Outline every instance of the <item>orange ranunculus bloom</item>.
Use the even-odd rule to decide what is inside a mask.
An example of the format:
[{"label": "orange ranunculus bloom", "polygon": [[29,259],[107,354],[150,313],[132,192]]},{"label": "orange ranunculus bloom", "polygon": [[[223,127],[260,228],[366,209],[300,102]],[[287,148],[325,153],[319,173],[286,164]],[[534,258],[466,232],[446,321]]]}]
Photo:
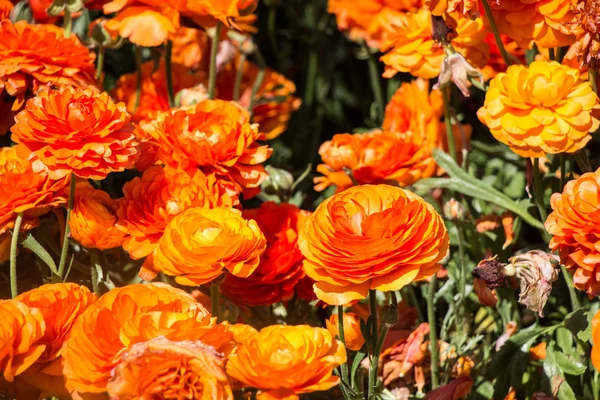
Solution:
[{"label": "orange ranunculus bloom", "polygon": [[325,200],[308,219],[300,232],[299,247],[306,258],[304,265],[307,275],[316,281],[314,287],[317,297],[329,304],[342,305],[367,296],[370,288],[385,291],[398,290],[410,282],[432,276],[439,268],[439,262],[448,253],[449,237],[442,219],[431,205],[412,192],[386,185],[364,185],[348,189]]},{"label": "orange ranunculus bloom", "polygon": [[[13,114],[8,110],[15,112],[20,109],[26,99],[37,92],[39,88],[48,83],[60,85],[70,85],[78,87],[84,87],[95,84],[95,68],[94,64],[95,54],[89,51],[74,35],[69,38],[65,38],[62,29],[52,25],[30,25],[25,20],[13,24],[9,19],[0,20],[0,104],[13,104],[8,107],[2,107],[2,117],[0,117],[0,126],[11,126]],[[7,133],[3,128],[0,134]]]},{"label": "orange ranunculus bloom", "polygon": [[264,139],[264,134],[260,133],[257,125],[251,124],[248,112],[240,107],[235,102],[219,100],[207,100],[193,106],[177,109],[163,113],[150,123],[142,123],[140,127],[144,134],[152,138],[151,141],[158,146],[158,158],[166,164],[190,171],[200,168],[207,173],[215,173],[218,178],[236,183],[239,191],[244,190],[244,194],[250,197],[258,192],[260,184],[268,175],[261,164],[270,156],[272,151],[267,145],[261,145],[256,141]]},{"label": "orange ranunculus bloom", "polygon": [[597,31],[600,27],[600,22],[597,17],[599,5],[597,0],[578,0],[571,3],[571,10],[574,15],[574,19],[568,25],[572,33],[575,35],[576,39],[565,56],[565,59],[577,60],[580,68],[591,68],[597,70],[600,65],[600,38]]},{"label": "orange ranunculus bloom", "polygon": [[250,276],[258,266],[261,254],[266,250],[266,240],[255,220],[245,220],[239,210],[228,208],[219,207],[214,209],[200,208],[190,208],[173,218],[165,230],[153,255],[153,267],[157,270],[174,277],[178,283],[184,285],[196,286],[210,282],[219,276],[226,269],[235,276],[244,277]]},{"label": "orange ranunculus bloom", "polygon": [[[253,111],[253,122],[258,123],[260,131],[265,133],[266,139],[271,140],[285,132],[292,113],[300,107],[301,100],[293,96],[296,92],[296,87],[294,83],[275,71],[267,68],[262,83],[256,92],[255,105]],[[238,68],[238,59],[226,64],[219,72],[216,85],[218,98],[225,100],[233,100],[234,83]],[[260,69],[257,65],[248,61],[244,63],[238,103],[245,108],[250,107],[252,90]]]},{"label": "orange ranunculus bloom", "polygon": [[63,371],[67,388],[73,393],[104,393],[111,376],[121,360],[122,351],[137,343],[141,343],[162,336],[173,341],[190,340],[199,340],[218,349],[231,341],[232,336],[224,325],[215,325],[215,319],[199,304],[191,296],[180,290],[161,283],[135,284],[111,290],[96,301],[77,319],[71,331],[71,335],[65,343],[62,351],[63,361]]},{"label": "orange ranunculus bloom", "polygon": [[522,49],[530,49],[532,40],[539,48],[546,48],[567,46],[573,43],[575,38],[568,30],[566,24],[572,20],[574,16],[570,9],[570,0],[543,0],[532,2],[525,0],[508,0],[491,4],[493,17],[500,33],[508,35],[516,41]]},{"label": "orange ranunculus bloom", "polygon": [[346,361],[346,352],[343,344],[335,339],[330,332],[325,329],[311,327],[307,325],[291,326],[273,325],[266,328],[242,341],[235,353],[229,356],[227,367],[227,373],[232,377],[249,386],[261,389],[266,392],[279,392],[280,396],[307,393],[318,391],[327,390],[338,384],[339,380],[333,373],[333,369]]},{"label": "orange ranunculus bloom", "polygon": [[44,336],[46,326],[42,313],[36,308],[30,308],[23,303],[17,300],[0,300],[0,335],[0,371],[5,381],[10,382],[14,381],[15,376],[22,374],[28,368],[45,352],[46,345],[39,340]]},{"label": "orange ranunculus bloom", "polygon": [[[490,50],[490,57],[486,65],[481,70],[485,81],[487,81],[494,77],[499,73],[506,72],[507,66],[502,56],[493,34],[494,33],[488,33],[485,40]],[[506,35],[500,35],[502,41],[505,49],[511,59],[513,59],[515,64],[525,64],[525,55],[524,50],[519,47],[515,41]]]},{"label": "orange ranunculus bloom", "polygon": [[163,398],[182,398],[213,400],[228,400],[233,399],[232,389],[228,378],[224,370],[225,357],[210,346],[206,345],[199,341],[173,341],[163,337],[159,337],[145,342],[135,344],[121,354],[119,363],[114,369],[107,387],[110,398],[140,400],[158,397]]},{"label": "orange ranunculus bloom", "polygon": [[600,371],[600,311],[597,311],[592,320],[592,338],[593,344],[591,352],[591,359],[592,363],[596,369],[596,370]]},{"label": "orange ranunculus bloom", "polygon": [[193,70],[201,69],[208,72],[209,48],[209,41],[208,36],[204,30],[182,27],[175,32],[171,39],[173,43],[172,54],[172,59],[173,63],[182,65]]},{"label": "orange ranunculus bloom", "polygon": [[[431,13],[425,9],[418,10],[418,12],[407,14],[392,22],[390,30],[384,39],[382,50],[386,52],[381,58],[386,65],[383,76],[389,78],[400,72],[407,72],[415,76],[430,79],[438,76],[445,54],[442,46],[434,42],[432,35]],[[463,55],[470,64],[481,68],[485,66],[489,55],[489,48],[485,42],[486,32],[483,19],[457,18],[456,36],[451,43],[456,50]]]},{"label": "orange ranunculus bloom", "polygon": [[[360,329],[360,318],[357,314],[351,313],[344,313],[343,319],[345,342],[346,347],[351,350],[356,351],[360,350],[364,344],[365,340]],[[326,322],[326,326],[333,336],[339,336],[338,319],[339,318],[337,314],[332,314],[330,318]]]},{"label": "orange ranunculus bloom", "polygon": [[431,11],[432,15],[439,16],[445,16],[448,14],[456,13],[462,17],[471,18],[471,17],[475,18],[479,16],[478,2],[475,0],[424,0],[424,7]]},{"label": "orange ranunculus bloom", "polygon": [[328,0],[328,11],[336,15],[337,24],[339,29],[346,32],[351,40],[358,41],[366,41],[369,46],[373,48],[379,48],[382,38],[389,27],[389,23],[396,18],[408,12],[416,12],[422,5],[422,0],[364,0],[360,1],[344,0]]},{"label": "orange ranunculus bloom", "polygon": [[[141,92],[139,104],[137,108],[135,106],[136,100],[137,76],[137,72],[126,74],[120,76],[115,87],[111,92],[112,97],[117,101],[125,103],[128,111],[132,114],[135,122],[147,121],[156,118],[161,112],[169,110],[168,95],[166,83],[166,73],[164,61],[154,72],[154,63],[150,61],[142,64],[142,75]],[[205,81],[205,72],[201,71],[195,72],[191,72],[189,68],[183,64],[173,63],[173,80],[174,92],[177,93],[183,89],[191,87]]]},{"label": "orange ranunculus bloom", "polygon": [[115,104],[107,93],[96,94],[92,89],[80,90],[68,87],[58,90],[51,89],[43,91],[28,101],[24,109],[15,118],[15,125],[11,128],[12,138],[22,149],[31,151],[34,171],[46,171],[51,178],[57,179],[73,173],[85,179],[103,179],[111,172],[122,171],[133,166],[138,152],[137,147],[138,143],[133,132],[134,127],[123,103]]},{"label": "orange ranunculus bloom", "polygon": [[72,237],[83,246],[87,248],[93,248],[104,250],[121,246],[125,237],[125,233],[117,228],[116,224],[117,220],[117,210],[119,207],[119,201],[113,199],[104,191],[95,189],[87,182],[82,182],[77,184],[73,209],[69,221]]},{"label": "orange ranunculus bloom", "polygon": [[478,117],[488,127],[495,138],[501,142],[506,144],[516,153],[524,157],[540,157],[546,154],[571,153],[583,148],[591,138],[589,132],[595,131],[600,124],[597,118],[600,107],[598,99],[589,82],[580,80],[579,71],[556,62],[536,61],[529,66],[513,65],[508,68],[506,73],[501,73],[491,80],[483,107],[478,110]]},{"label": "orange ranunculus bloom", "polygon": [[23,213],[24,219],[20,231],[24,231],[35,227],[39,222],[39,217],[47,213],[54,207],[58,207],[66,204],[70,179],[68,176],[57,180],[52,179],[45,174],[33,172],[31,163],[17,151],[17,147],[2,147],[0,151],[0,187],[7,188],[0,199],[0,235],[13,227],[18,213]]},{"label": "orange ranunculus bloom", "polygon": [[117,226],[127,234],[123,244],[124,249],[128,251],[132,258],[139,259],[150,255],[154,250],[163,234],[165,228],[172,218],[187,209],[193,207],[213,208],[218,206],[231,207],[237,204],[238,200],[229,194],[233,189],[217,179],[212,175],[206,175],[198,170],[191,176],[184,172],[167,167],[155,166],[144,172],[141,178],[137,177],[125,184],[123,188],[124,197],[119,204]]},{"label": "orange ranunculus bloom", "polygon": [[41,392],[40,397],[47,397],[67,395],[62,374],[61,359],[61,352],[64,341],[68,338],[75,320],[96,300],[96,296],[85,287],[74,283],[60,283],[56,284],[47,284],[21,294],[15,298],[32,309],[36,309],[40,311],[44,319],[46,327],[44,335],[36,342],[45,346],[45,350],[33,365],[19,377],[21,381]]},{"label": "orange ranunculus bloom", "polygon": [[591,296],[600,296],[600,253],[595,245],[596,243],[594,237],[600,233],[600,219],[596,210],[600,207],[600,168],[595,172],[585,173],[578,178],[570,181],[565,186],[562,193],[554,193],[551,198],[551,206],[553,211],[548,217],[545,223],[545,227],[549,234],[553,236],[550,242],[550,248],[554,251],[558,251],[561,261],[573,275],[574,286],[578,289],[584,291]]},{"label": "orange ranunculus bloom", "polygon": [[14,6],[12,2],[8,0],[0,0],[0,21],[5,19],[9,19],[10,18],[10,14]]},{"label": "orange ranunculus bloom", "polygon": [[310,212],[301,210],[292,204],[282,203],[265,202],[257,209],[243,210],[243,218],[255,220],[265,236],[267,243],[267,249],[260,259],[259,267],[248,277],[239,277],[229,274],[221,285],[221,290],[226,296],[237,304],[251,306],[265,306],[274,304],[278,302],[290,300],[294,295],[296,285],[305,275],[302,265],[303,257],[297,245],[298,233]]},{"label": "orange ranunculus bloom", "polygon": [[253,13],[257,6],[259,0],[222,0],[218,1],[210,0],[187,0],[185,14],[193,19],[196,23],[205,28],[213,27],[219,21],[227,27],[232,27],[243,31],[248,21],[248,17]]}]

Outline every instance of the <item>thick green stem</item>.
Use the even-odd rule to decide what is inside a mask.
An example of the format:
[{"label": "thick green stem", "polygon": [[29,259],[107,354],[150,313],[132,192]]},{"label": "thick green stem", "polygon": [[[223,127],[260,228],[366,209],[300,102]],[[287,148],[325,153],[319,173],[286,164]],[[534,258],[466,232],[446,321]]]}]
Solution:
[{"label": "thick green stem", "polygon": [[209,66],[209,72],[208,93],[209,99],[214,99],[215,97],[216,82],[217,70],[217,65],[216,61],[218,50],[220,38],[222,27],[222,23],[218,20],[215,29],[214,36],[212,41],[211,48]]},{"label": "thick green stem", "polygon": [[66,38],[70,38],[72,31],[72,24],[73,26],[72,16],[71,12],[67,6],[65,9],[63,24],[64,34]]},{"label": "thick green stem", "polygon": [[97,61],[96,72],[96,76],[98,84],[98,85],[102,87],[102,74],[104,65],[105,55],[105,47],[101,45],[98,49]]},{"label": "thick green stem", "polygon": [[92,249],[90,253],[91,280],[93,291],[97,296],[100,296],[99,287],[98,282],[99,284],[98,265],[99,267],[98,254],[96,249]]},{"label": "thick green stem", "polygon": [[431,370],[431,377],[432,389],[436,389],[439,384],[438,376],[439,372],[439,353],[437,335],[437,325],[435,313],[435,307],[434,300],[437,289],[437,276],[433,275],[429,284],[429,288],[427,298],[427,303],[428,319],[430,331],[429,335],[430,337]]},{"label": "thick green stem", "polygon": [[23,219],[23,213],[16,214],[17,215],[12,233],[11,245],[10,250],[10,279],[11,297],[14,298],[18,295],[17,278],[17,262],[18,244],[19,234]]},{"label": "thick green stem", "polygon": [[238,101],[240,97],[241,86],[243,75],[244,68],[247,56],[245,53],[241,53],[240,56],[237,68],[232,100]]},{"label": "thick green stem", "polygon": [[378,355],[376,355],[376,351],[378,343],[378,327],[379,323],[378,320],[377,299],[376,290],[370,288],[369,293],[370,319],[371,323],[369,327],[370,333],[369,331],[370,336],[369,340],[371,344],[370,348],[371,350],[371,361],[368,379],[368,399],[373,398],[376,386],[378,362]]},{"label": "thick green stem", "polygon": [[134,111],[138,111],[137,110],[140,104],[141,99],[142,81],[142,49],[140,46],[134,45],[134,58],[136,69],[136,85],[135,98]]},{"label": "thick green stem", "polygon": [[581,306],[577,292],[574,286],[573,280],[568,270],[561,264],[561,272],[568,288],[571,302],[574,311],[579,309]]},{"label": "thick green stem", "polygon": [[60,278],[64,281],[65,275],[65,270],[67,262],[69,246],[69,242],[70,228],[69,224],[71,212],[73,208],[74,203],[76,180],[75,174],[71,172],[70,182],[70,186],[68,203],[62,247],[60,260],[58,270],[58,274]]},{"label": "thick green stem", "polygon": [[481,0],[484,7],[486,16],[493,33],[495,40],[503,59],[506,65],[509,66],[512,64],[508,54],[505,48],[496,25],[492,12],[487,0]]},{"label": "thick green stem", "polygon": [[[338,335],[341,342],[346,346],[345,338],[344,325],[344,314],[343,305],[338,305]],[[341,380],[349,386],[350,384],[347,361],[341,365]]]},{"label": "thick green stem", "polygon": [[221,318],[220,313],[220,277],[211,284],[210,290],[211,296],[211,312],[212,316],[217,318],[217,322],[220,322]]},{"label": "thick green stem", "polygon": [[172,52],[173,42],[170,40],[168,40],[166,45],[165,64],[165,68],[167,85],[168,103],[171,108],[175,107],[175,98],[173,82],[172,69]]},{"label": "thick green stem", "polygon": [[379,72],[378,63],[376,59],[365,45],[365,49],[369,52],[368,64],[369,70],[369,75],[371,87],[373,91],[375,101],[377,108],[378,122],[380,125],[383,121],[383,119],[385,108],[385,102],[381,85],[381,81]]},{"label": "thick green stem", "polygon": [[458,159],[452,124],[450,105],[450,100],[448,95],[449,85],[443,85],[441,91],[443,96],[444,114],[444,121],[445,123],[447,140],[449,152],[452,158],[458,163]]}]

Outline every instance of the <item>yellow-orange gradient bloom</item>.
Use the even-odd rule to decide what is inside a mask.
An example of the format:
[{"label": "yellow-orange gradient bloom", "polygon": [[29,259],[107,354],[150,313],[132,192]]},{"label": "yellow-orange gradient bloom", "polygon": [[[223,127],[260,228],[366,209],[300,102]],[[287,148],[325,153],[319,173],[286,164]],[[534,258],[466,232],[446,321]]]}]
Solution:
[{"label": "yellow-orange gradient bloom", "polygon": [[343,344],[334,338],[326,329],[311,327],[307,325],[291,326],[273,325],[265,328],[242,341],[236,352],[228,357],[227,373],[232,377],[247,385],[269,392],[279,392],[277,399],[285,395],[292,395],[327,390],[337,385],[339,380],[333,373],[333,369],[346,361],[346,352]]},{"label": "yellow-orange gradient bloom", "polygon": [[600,371],[600,311],[597,311],[592,320],[592,338],[593,344],[591,354],[591,360],[596,370]]},{"label": "yellow-orange gradient bloom", "polygon": [[[406,72],[418,77],[429,79],[438,76],[445,54],[441,45],[433,41],[432,32],[431,12],[422,9],[417,12],[407,14],[394,21],[382,45],[382,50],[386,52],[380,59],[386,64],[383,76],[389,78],[400,72]],[[486,31],[482,17],[471,20],[470,18],[457,18],[456,36],[451,42],[456,51],[461,53],[471,65],[481,68],[485,66],[489,56],[489,49],[485,41]]]},{"label": "yellow-orange gradient bloom", "polygon": [[174,277],[178,284],[196,286],[210,282],[219,276],[226,269],[235,276],[244,277],[250,276],[258,266],[261,254],[266,250],[266,240],[255,220],[245,220],[239,210],[228,208],[217,207],[212,209],[200,208],[191,208],[173,218],[166,228],[153,256],[154,268]]},{"label": "yellow-orange gradient bloom", "polygon": [[[344,337],[346,346],[349,350],[357,351],[361,349],[365,342],[365,341],[360,328],[360,318],[357,314],[351,313],[344,313],[343,318]],[[337,314],[332,314],[330,318],[326,322],[326,326],[333,336],[339,336],[339,331],[338,324],[339,318]]]},{"label": "yellow-orange gradient bloom", "polygon": [[505,73],[501,73],[491,80],[483,107],[478,110],[478,117],[488,127],[495,138],[501,142],[506,144],[516,153],[524,157],[540,157],[546,154],[571,153],[583,148],[591,138],[589,132],[595,131],[600,124],[597,118],[600,107],[598,99],[589,82],[580,80],[579,70],[553,62],[535,61],[528,66],[518,65],[511,65]]},{"label": "yellow-orange gradient bloom", "polygon": [[432,14],[436,16],[444,16],[448,14],[455,13],[463,17],[477,17],[479,13],[478,6],[478,2],[475,0],[424,0],[424,7],[432,12]]},{"label": "yellow-orange gradient bloom", "polygon": [[[255,95],[253,114],[253,122],[257,123],[261,132],[264,132],[266,139],[271,140],[282,134],[287,128],[292,113],[300,107],[301,100],[293,96],[296,92],[296,85],[284,76],[266,67],[263,80]],[[216,89],[218,98],[226,100],[233,100],[234,83],[238,68],[238,59],[226,64],[219,72]],[[258,77],[259,69],[257,65],[248,61],[244,63],[242,79],[240,86],[240,95],[238,102],[244,109],[250,106],[254,83]]]},{"label": "yellow-orange gradient bloom", "polygon": [[201,340],[206,344],[219,348],[233,339],[225,326],[216,324],[215,319],[210,317],[207,311],[189,295],[182,291],[161,283],[145,284],[136,284],[114,289],[104,295],[89,307],[75,322],[69,338],[65,343],[63,349],[63,371],[68,389],[80,395],[84,393],[101,393],[106,392],[111,375],[117,374],[114,370],[121,361],[122,352],[137,343],[142,343],[161,336],[174,341],[189,340]]},{"label": "yellow-orange gradient bloom", "polygon": [[304,265],[307,275],[316,281],[314,287],[317,297],[329,304],[342,305],[367,296],[369,289],[385,291],[397,290],[415,280],[423,279],[430,276],[439,270],[439,263],[448,253],[449,237],[442,219],[431,205],[412,192],[386,185],[364,185],[348,189],[325,200],[308,219],[300,232],[299,247],[306,259]]},{"label": "yellow-orange gradient bloom", "polygon": [[36,309],[40,311],[44,319],[46,327],[44,335],[36,342],[45,346],[45,350],[31,367],[21,376],[23,381],[41,391],[43,397],[66,395],[62,373],[61,360],[61,354],[63,343],[69,336],[75,320],[96,300],[96,296],[85,287],[74,283],[60,283],[56,284],[46,284],[17,296],[16,300],[20,301],[32,309]]},{"label": "yellow-orange gradient bloom", "polygon": [[554,193],[551,198],[551,206],[553,211],[548,217],[545,223],[546,230],[553,236],[550,242],[550,248],[554,251],[558,251],[561,261],[573,275],[574,286],[578,289],[584,291],[591,296],[600,296],[600,250],[596,245],[596,237],[600,235],[600,217],[597,211],[600,207],[600,168],[595,172],[586,173],[574,180],[569,181],[565,186],[562,193]]},{"label": "yellow-orange gradient bloom", "polygon": [[219,100],[206,100],[194,106],[178,109],[160,114],[153,122],[141,124],[141,129],[158,147],[158,158],[166,164],[186,170],[193,170],[200,168],[207,173],[215,173],[218,177],[237,184],[240,190],[245,189],[246,196],[251,196],[259,192],[259,186],[268,175],[261,164],[270,156],[272,150],[267,145],[261,145],[256,141],[264,139],[264,134],[260,133],[257,125],[251,124],[248,112],[240,107],[235,102]]},{"label": "yellow-orange gradient bloom", "polygon": [[73,209],[69,221],[72,237],[83,246],[87,248],[93,248],[104,250],[121,246],[125,237],[125,233],[116,227],[117,217],[117,210],[119,206],[119,201],[111,198],[108,193],[94,188],[87,182],[82,182],[77,184]]},{"label": "yellow-orange gradient bloom", "polygon": [[124,197],[119,204],[117,226],[127,234],[123,244],[124,249],[128,251],[132,258],[139,259],[150,255],[156,247],[167,225],[174,216],[191,207],[213,208],[218,206],[231,207],[238,202],[236,197],[231,197],[228,193],[235,190],[222,182],[215,179],[214,175],[206,175],[198,170],[191,176],[182,171],[167,167],[155,166],[145,171],[141,177],[137,177],[125,184],[123,188]]},{"label": "yellow-orange gradient bloom", "polygon": [[78,40],[76,34],[66,39],[62,29],[52,25],[31,25],[24,21],[20,21],[13,24],[9,19],[0,21],[0,102],[12,102],[12,111],[18,111],[22,106],[26,98],[36,93],[40,87],[48,83],[60,85],[68,85],[78,87],[84,87],[95,84],[95,68],[94,64],[95,54],[91,52]]},{"label": "yellow-orange gradient bloom", "polygon": [[243,210],[243,218],[255,220],[265,236],[267,243],[267,249],[261,257],[259,267],[248,277],[242,278],[228,273],[225,280],[221,285],[221,289],[226,296],[239,305],[256,306],[267,306],[282,301],[290,300],[294,295],[296,285],[305,275],[302,265],[303,257],[297,245],[298,233],[310,212],[301,210],[294,205],[286,203],[278,204],[271,202],[265,202],[257,209]]},{"label": "yellow-orange gradient bloom", "polygon": [[363,0],[359,1],[349,0],[328,0],[328,12],[335,14],[337,23],[339,29],[346,32],[351,40],[358,41],[365,41],[370,47],[379,48],[382,38],[389,27],[390,20],[391,21],[407,12],[415,12],[422,6],[422,0]]},{"label": "yellow-orange gradient bloom", "polygon": [[13,227],[18,213],[23,213],[23,219],[22,231],[35,227],[39,222],[39,217],[49,212],[52,208],[64,205],[68,196],[69,176],[56,180],[52,179],[43,173],[37,173],[33,171],[30,161],[18,153],[16,147],[2,147],[0,151],[0,187],[5,188],[0,199],[0,235]]},{"label": "yellow-orange gradient bloom", "polygon": [[123,103],[115,104],[107,93],[96,94],[91,88],[79,90],[68,87],[58,90],[44,90],[28,101],[24,109],[15,118],[15,125],[11,128],[13,140],[21,147],[33,153],[32,158],[34,170],[45,170],[51,178],[58,179],[73,172],[78,176],[88,179],[103,179],[110,173],[133,167],[138,152],[137,147],[138,143],[133,132],[131,117],[127,112]]},{"label": "yellow-orange gradient bloom", "polygon": [[13,3],[11,1],[7,0],[0,0],[0,20],[9,19],[11,11],[14,7]]},{"label": "yellow-orange gradient bloom", "polygon": [[0,371],[4,379],[9,382],[13,382],[14,378],[35,363],[45,350],[47,346],[39,341],[44,335],[46,327],[42,313],[35,308],[31,309],[20,301],[16,300],[0,300],[0,335]]},{"label": "yellow-orange gradient bloom", "polygon": [[232,27],[242,31],[248,17],[254,12],[259,0],[222,0],[218,1],[210,0],[187,0],[185,15],[193,18],[194,22],[205,28],[213,27],[219,21],[227,27]]},{"label": "yellow-orange gradient bloom", "polygon": [[172,399],[180,398],[210,400],[229,400],[234,398],[228,377],[224,371],[225,357],[213,347],[206,345],[199,341],[172,341],[162,336],[145,342],[135,344],[120,355],[121,360],[115,369],[107,386],[109,397],[117,399],[149,399],[153,398]]},{"label": "yellow-orange gradient bloom", "polygon": [[504,1],[490,3],[494,19],[500,33],[508,35],[516,41],[521,48],[527,49],[531,47],[531,41],[535,42],[539,48],[567,46],[573,43],[575,39],[566,25],[573,19],[574,15],[571,10],[569,0],[541,0],[532,2],[527,0],[502,0]]}]

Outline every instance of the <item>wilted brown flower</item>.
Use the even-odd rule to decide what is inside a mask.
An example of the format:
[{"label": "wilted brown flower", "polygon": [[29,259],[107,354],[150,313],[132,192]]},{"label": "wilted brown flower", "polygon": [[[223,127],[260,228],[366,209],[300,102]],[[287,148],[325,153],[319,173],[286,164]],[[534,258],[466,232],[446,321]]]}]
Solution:
[{"label": "wilted brown flower", "polygon": [[600,1],[596,0],[580,0],[573,3],[571,10],[574,15],[573,21],[568,25],[576,36],[576,41],[569,49],[565,57],[567,58],[576,57],[580,62],[581,66],[589,67],[597,70],[600,66]]}]

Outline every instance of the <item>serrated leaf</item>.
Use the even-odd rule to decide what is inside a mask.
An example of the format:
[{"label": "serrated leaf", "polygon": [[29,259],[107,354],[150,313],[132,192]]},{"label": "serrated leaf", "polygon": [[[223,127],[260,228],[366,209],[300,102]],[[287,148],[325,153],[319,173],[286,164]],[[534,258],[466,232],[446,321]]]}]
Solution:
[{"label": "serrated leaf", "polygon": [[413,185],[417,188],[443,188],[452,190],[499,206],[516,214],[533,227],[543,230],[544,226],[540,221],[527,212],[527,208],[520,205],[488,184],[486,184],[470,175],[455,163],[449,155],[438,149],[434,149],[433,156],[437,164],[447,172],[450,178],[430,178],[419,181]]},{"label": "serrated leaf", "polygon": [[28,249],[34,253],[38,257],[48,266],[54,275],[58,275],[58,270],[56,265],[53,259],[46,249],[39,243],[30,232],[25,239],[21,242],[22,246]]}]

